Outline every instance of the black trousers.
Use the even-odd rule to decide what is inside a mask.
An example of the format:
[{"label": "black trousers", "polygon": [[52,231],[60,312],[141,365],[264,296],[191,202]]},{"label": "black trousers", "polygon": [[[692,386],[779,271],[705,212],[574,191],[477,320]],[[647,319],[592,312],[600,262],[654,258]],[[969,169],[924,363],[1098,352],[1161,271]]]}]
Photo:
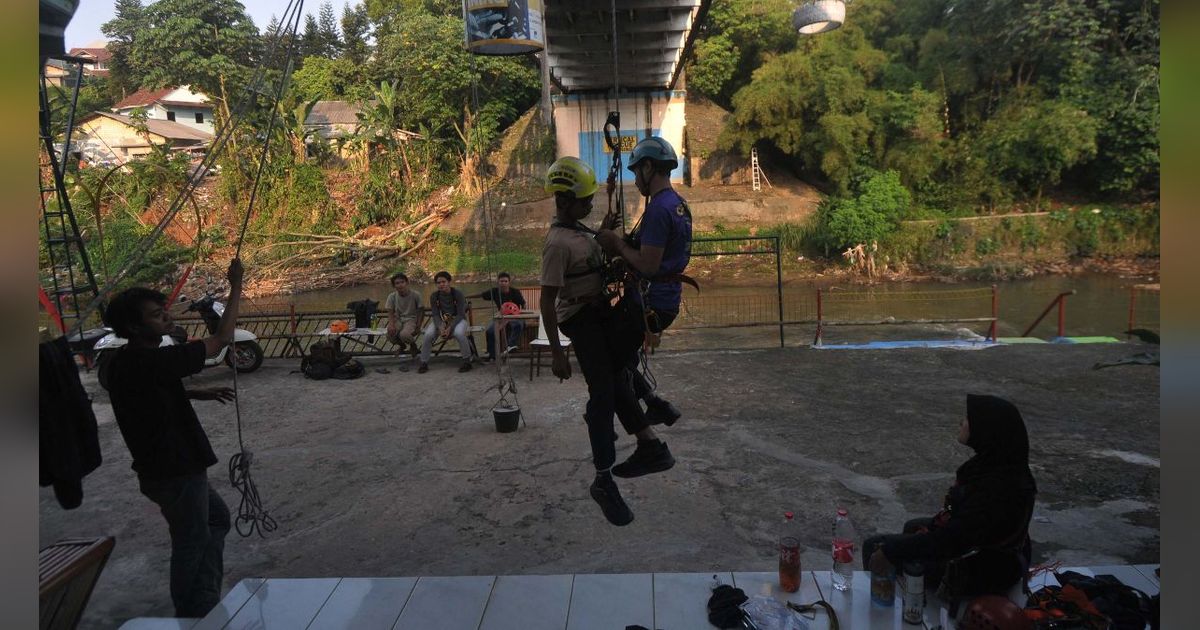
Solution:
[{"label": "black trousers", "polygon": [[[932,529],[933,519],[927,517],[909,520],[905,523],[902,534],[877,535],[866,539],[863,544],[862,555],[863,570],[869,571],[869,560],[874,551],[890,540],[899,539],[918,534],[921,529]],[[936,590],[941,581],[945,568],[945,562],[933,559],[918,560],[924,570],[926,592]],[[902,573],[903,567],[897,566],[896,571],[898,575]]]},{"label": "black trousers", "polygon": [[161,479],[139,478],[141,492],[158,505],[168,524],[172,549],[170,561],[170,590],[177,617],[203,617],[220,601],[223,576],[223,555],[224,539],[231,526],[229,509],[221,498],[209,484],[206,472],[190,475]]},{"label": "black trousers", "polygon": [[[638,357],[635,350],[634,358],[627,367],[635,394],[637,399],[643,399],[655,390],[642,374],[638,364]],[[659,333],[668,328],[677,316],[679,311],[667,312],[655,311],[646,323],[651,333]]]},{"label": "black trousers", "polygon": [[613,416],[614,412],[627,433],[636,434],[648,426],[642,409],[635,394],[628,365],[636,360],[636,351],[642,337],[641,312],[634,308],[589,305],[560,325],[560,330],[570,339],[588,387],[589,397],[585,415],[594,464],[597,470],[606,470],[615,463]]}]

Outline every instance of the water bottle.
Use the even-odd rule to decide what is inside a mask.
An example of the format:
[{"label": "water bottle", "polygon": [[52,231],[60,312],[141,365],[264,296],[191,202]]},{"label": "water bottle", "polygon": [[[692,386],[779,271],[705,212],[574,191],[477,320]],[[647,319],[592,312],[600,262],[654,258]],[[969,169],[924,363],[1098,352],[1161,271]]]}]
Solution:
[{"label": "water bottle", "polygon": [[904,577],[903,586],[903,618],[906,623],[917,625],[921,625],[924,621],[925,596],[924,591],[924,568],[920,563],[910,562],[903,565],[903,573]]},{"label": "water bottle", "polygon": [[833,524],[832,550],[833,566],[832,579],[833,587],[840,591],[846,591],[851,588],[853,575],[855,533],[846,509],[839,508]]},{"label": "water bottle", "polygon": [[801,573],[798,525],[793,521],[793,512],[785,512],[779,542],[779,583],[782,590],[791,593],[798,591],[800,584],[800,571]]}]

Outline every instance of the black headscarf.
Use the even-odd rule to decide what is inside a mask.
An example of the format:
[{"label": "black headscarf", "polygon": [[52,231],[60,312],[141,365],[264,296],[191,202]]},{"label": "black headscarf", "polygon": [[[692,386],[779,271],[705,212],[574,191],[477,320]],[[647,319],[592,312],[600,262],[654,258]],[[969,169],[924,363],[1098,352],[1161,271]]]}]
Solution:
[{"label": "black headscarf", "polygon": [[1015,483],[1016,487],[1036,492],[1036,485],[1028,466],[1029,446],[1027,431],[1019,411],[1011,402],[994,396],[967,394],[967,417],[969,425],[969,438],[967,443],[977,454],[959,467],[956,474],[959,483],[970,485],[1002,480],[1006,485]]}]

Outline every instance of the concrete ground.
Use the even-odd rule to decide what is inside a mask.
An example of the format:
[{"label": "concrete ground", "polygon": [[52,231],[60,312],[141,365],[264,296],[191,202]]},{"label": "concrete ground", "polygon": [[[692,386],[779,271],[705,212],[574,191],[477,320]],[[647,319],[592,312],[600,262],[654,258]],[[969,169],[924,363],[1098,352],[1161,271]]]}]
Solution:
[{"label": "concrete ground", "polygon": [[[861,537],[897,530],[906,519],[933,513],[969,450],[954,441],[968,391],[1009,397],[1023,411],[1031,438],[1033,470],[1041,490],[1031,530],[1036,560],[1092,565],[1159,561],[1159,370],[1138,364],[1093,371],[1092,364],[1145,351],[1144,345],[1011,346],[979,350],[817,350],[809,348],[661,353],[651,360],[661,391],[686,413],[678,425],[661,431],[679,462],[669,472],[620,482],[637,520],[624,529],[609,526],[586,492],[592,471],[582,412],[587,393],[580,374],[562,384],[547,372],[529,384],[523,360],[513,365],[528,426],[513,434],[496,434],[489,409],[496,400],[494,367],[459,375],[455,358],[436,359],[427,375],[398,371],[396,359],[366,359],[367,376],[355,381],[308,381],[296,372],[296,360],[268,360],[261,370],[239,378],[246,447],[254,452],[253,479],[279,529],[263,538],[229,535],[225,550],[226,588],[246,577],[390,576],[738,570],[774,570],[776,529],[785,510],[795,511],[805,532],[803,566],[829,569],[829,530],[835,506],[847,506]],[[167,530],[153,503],[141,496],[110,407],[93,374],[83,376],[99,420],[104,464],[85,479],[85,504],[74,511],[61,511],[50,489],[41,490],[40,538],[43,545],[71,536],[114,535],[118,543],[92,597],[82,628],[113,628],[130,617],[170,615]],[[226,478],[227,459],[238,447],[232,407],[209,402],[195,404],[222,463],[209,470],[212,481],[235,513],[239,499]],[[190,379],[196,387],[230,383],[229,370],[216,367]],[[632,437],[620,437],[618,459],[632,451]]]}]

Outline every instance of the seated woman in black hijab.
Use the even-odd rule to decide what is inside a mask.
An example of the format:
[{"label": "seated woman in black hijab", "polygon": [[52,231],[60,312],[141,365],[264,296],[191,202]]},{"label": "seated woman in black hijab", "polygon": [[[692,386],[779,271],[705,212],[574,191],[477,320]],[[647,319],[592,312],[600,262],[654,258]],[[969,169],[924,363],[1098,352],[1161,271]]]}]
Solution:
[{"label": "seated woman in black hijab", "polygon": [[865,540],[863,548],[864,568],[883,573],[913,561],[923,566],[928,589],[939,583],[947,561],[961,556],[976,548],[988,551],[984,572],[992,574],[979,577],[1004,589],[1016,583],[1030,563],[1031,551],[1028,530],[1037,487],[1028,466],[1029,443],[1026,428],[1020,413],[1012,403],[994,396],[967,395],[967,415],[960,425],[958,441],[972,448],[976,454],[957,469],[955,483],[947,493],[943,509],[932,518],[916,519],[906,523],[903,534],[877,536]]}]

